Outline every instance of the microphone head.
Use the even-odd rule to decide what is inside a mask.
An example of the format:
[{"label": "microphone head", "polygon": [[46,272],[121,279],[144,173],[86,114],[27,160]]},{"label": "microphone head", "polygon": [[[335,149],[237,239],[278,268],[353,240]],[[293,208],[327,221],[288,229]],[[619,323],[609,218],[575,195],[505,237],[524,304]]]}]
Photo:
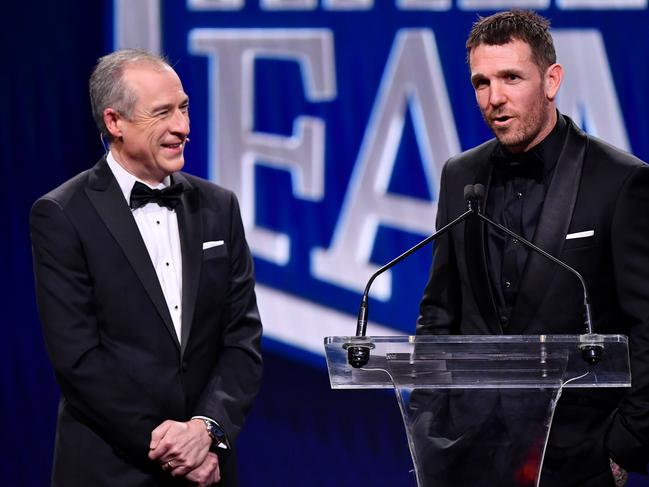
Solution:
[{"label": "microphone head", "polygon": [[370,358],[370,347],[361,345],[359,346],[353,346],[348,348],[348,363],[354,368],[362,368],[369,362]]},{"label": "microphone head", "polygon": [[590,366],[594,366],[598,364],[601,360],[604,348],[601,344],[590,344],[592,345],[587,345],[581,348],[582,357]]},{"label": "microphone head", "polygon": [[475,199],[476,195],[475,186],[470,184],[464,187],[464,197],[465,201],[471,201]]},{"label": "microphone head", "polygon": [[[473,186],[474,188],[475,198],[480,201],[484,200],[485,194],[486,193],[484,185],[478,183]],[[466,189],[465,187],[465,191],[466,193]]]}]

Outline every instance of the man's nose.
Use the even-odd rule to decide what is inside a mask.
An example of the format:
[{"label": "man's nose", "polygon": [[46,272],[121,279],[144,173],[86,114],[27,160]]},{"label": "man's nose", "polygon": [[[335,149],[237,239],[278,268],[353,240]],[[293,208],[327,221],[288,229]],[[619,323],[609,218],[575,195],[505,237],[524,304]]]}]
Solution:
[{"label": "man's nose", "polygon": [[187,112],[180,110],[176,110],[173,116],[171,123],[170,132],[178,134],[184,137],[189,134],[189,116]]},{"label": "man's nose", "polygon": [[505,91],[502,86],[497,83],[492,83],[490,87],[489,99],[489,103],[493,106],[500,106],[505,103],[507,99]]}]

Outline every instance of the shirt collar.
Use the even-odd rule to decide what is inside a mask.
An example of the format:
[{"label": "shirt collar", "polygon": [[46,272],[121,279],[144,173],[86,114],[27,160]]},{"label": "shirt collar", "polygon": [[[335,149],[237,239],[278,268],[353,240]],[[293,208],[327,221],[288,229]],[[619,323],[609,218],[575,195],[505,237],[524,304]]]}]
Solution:
[{"label": "shirt collar", "polygon": [[[106,160],[108,165],[116,179],[121,190],[127,202],[131,201],[130,200],[131,191],[135,182],[138,181],[150,187],[150,185],[128,172],[114,157],[110,150],[106,156]],[[171,181],[170,176],[166,176],[163,181],[152,189],[161,189],[169,186]]]}]

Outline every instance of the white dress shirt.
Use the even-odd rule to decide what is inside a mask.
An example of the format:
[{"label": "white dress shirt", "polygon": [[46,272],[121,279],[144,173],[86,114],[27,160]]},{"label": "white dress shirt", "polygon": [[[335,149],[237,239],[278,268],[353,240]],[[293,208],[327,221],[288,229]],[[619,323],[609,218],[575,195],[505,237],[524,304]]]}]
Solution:
[{"label": "white dress shirt", "polygon": [[[145,244],[155,270],[169,310],[178,339],[181,340],[182,294],[182,256],[180,248],[180,239],[176,211],[160,206],[155,203],[150,203],[131,211]],[[131,191],[136,181],[146,184],[128,172],[120,165],[109,150],[106,160],[127,202],[129,204]],[[159,185],[151,189],[161,189],[170,186],[170,179],[168,175]]]}]

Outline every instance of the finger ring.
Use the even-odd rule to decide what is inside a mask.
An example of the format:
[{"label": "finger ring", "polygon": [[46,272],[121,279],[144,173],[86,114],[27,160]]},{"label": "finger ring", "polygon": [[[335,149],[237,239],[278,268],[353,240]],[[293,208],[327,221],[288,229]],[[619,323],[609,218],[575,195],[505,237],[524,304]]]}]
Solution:
[{"label": "finger ring", "polygon": [[166,464],[166,465],[169,469],[173,469],[173,465],[172,461],[168,461]]}]

